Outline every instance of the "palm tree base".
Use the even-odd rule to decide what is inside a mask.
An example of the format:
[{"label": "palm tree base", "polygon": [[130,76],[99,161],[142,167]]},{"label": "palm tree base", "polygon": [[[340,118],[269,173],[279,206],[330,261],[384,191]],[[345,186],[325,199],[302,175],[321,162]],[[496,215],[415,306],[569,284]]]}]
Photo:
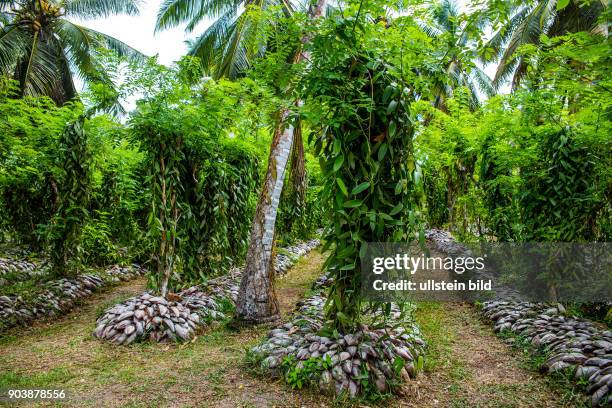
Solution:
[{"label": "palm tree base", "polygon": [[281,320],[280,312],[270,316],[260,317],[256,319],[250,318],[245,318],[240,316],[236,316],[228,323],[228,327],[233,329],[238,330],[259,325],[266,324],[276,323]]}]

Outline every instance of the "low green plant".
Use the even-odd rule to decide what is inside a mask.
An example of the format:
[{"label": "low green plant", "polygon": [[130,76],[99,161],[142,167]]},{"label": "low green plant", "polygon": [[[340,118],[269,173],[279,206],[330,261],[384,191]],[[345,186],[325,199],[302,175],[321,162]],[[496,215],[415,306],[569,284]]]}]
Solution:
[{"label": "low green plant", "polygon": [[331,369],[333,365],[330,357],[326,356],[325,358],[319,357],[311,357],[302,361],[297,361],[294,355],[290,355],[283,358],[281,365],[284,372],[285,381],[294,389],[301,389],[305,386],[310,385],[317,384],[322,372],[325,370]]}]

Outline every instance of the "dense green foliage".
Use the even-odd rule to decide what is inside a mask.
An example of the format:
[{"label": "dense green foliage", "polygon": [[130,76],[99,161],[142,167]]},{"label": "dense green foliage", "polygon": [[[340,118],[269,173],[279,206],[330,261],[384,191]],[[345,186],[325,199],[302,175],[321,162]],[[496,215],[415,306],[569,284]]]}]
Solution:
[{"label": "dense green foliage", "polygon": [[[84,128],[85,115],[81,115],[74,121],[69,123],[65,128],[59,139],[56,166],[61,170],[60,177],[61,183],[59,184],[55,212],[48,228],[46,239],[50,244],[50,256],[57,275],[63,275],[66,270],[66,265],[69,258],[78,259],[78,254],[72,253],[81,248],[79,240],[80,232],[80,225],[83,219],[87,218],[87,209],[91,191],[91,155]],[[76,272],[73,268],[72,273]]]},{"label": "dense green foliage", "polygon": [[[329,203],[331,222],[326,238],[331,253],[326,266],[334,278],[334,283],[330,289],[327,316],[333,327],[342,332],[350,331],[358,323],[361,312],[361,258],[367,242],[389,242],[412,239],[417,228],[416,162],[413,150],[413,140],[416,120],[410,106],[422,91],[412,86],[417,80],[417,68],[427,57],[419,52],[431,42],[411,19],[399,20],[391,29],[381,25],[366,25],[360,17],[359,8],[354,8],[354,18],[328,20],[314,41],[313,53],[316,63],[306,78],[310,118],[326,120],[327,129],[316,137],[315,150],[319,155],[324,181],[322,198]],[[411,35],[413,42],[399,50],[386,45],[406,35]]]},{"label": "dense green foliage", "polygon": [[[47,253],[59,275],[75,274],[81,264],[98,266],[128,261],[153,262],[152,286],[159,289],[164,276],[170,278],[171,288],[197,282],[224,271],[231,265],[243,263],[264,161],[267,157],[268,129],[274,121],[272,93],[264,86],[249,78],[236,82],[199,81],[198,61],[185,59],[172,68],[161,67],[154,60],[125,66],[124,60],[108,54],[104,66],[114,75],[129,75],[129,80],[112,92],[126,93],[141,92],[143,96],[125,125],[104,114],[88,118],[80,104],[58,108],[47,98],[11,99],[18,94],[17,83],[3,82],[0,108],[4,121],[1,191],[3,210],[0,215],[3,239],[16,242]],[[290,199],[282,200],[288,208],[294,208],[279,225],[279,239],[289,243],[312,235],[321,224],[321,206],[316,193],[321,181],[316,180],[306,193],[307,212],[295,207]],[[87,100],[96,101],[104,97],[106,89],[99,88],[87,95]],[[273,110],[261,109],[262,104]],[[309,166],[317,174],[312,162]]]},{"label": "dense green foliage", "polygon": [[76,119],[82,109],[78,106],[66,106],[59,109],[50,99],[13,99],[19,93],[16,84],[12,81],[3,80],[0,84],[0,148],[0,184],[3,210],[0,214],[1,222],[5,229],[10,227],[14,232],[14,238],[17,242],[28,244],[35,248],[41,248],[40,225],[48,223],[58,196],[58,170],[55,166],[54,153],[66,122]]},{"label": "dense green foliage", "polygon": [[[90,264],[101,264],[131,258],[138,250],[139,227],[133,215],[143,206],[137,189],[138,181],[132,176],[138,161],[135,151],[127,146],[125,135],[115,131],[123,126],[103,116],[90,120],[85,119],[81,105],[67,105],[59,109],[47,98],[12,99],[16,88],[14,82],[4,82],[0,108],[4,120],[0,189],[4,206],[1,215],[4,239],[10,239],[38,250],[47,249],[59,273],[74,273],[75,269],[63,270],[67,261],[81,259]],[[119,246],[130,250],[119,251]]]},{"label": "dense green foliage", "polygon": [[[610,154],[609,51],[600,37],[586,34],[576,34],[552,40],[543,38],[548,47],[545,53],[536,48],[523,48],[523,55],[537,62],[528,73],[525,86],[513,93],[491,99],[480,109],[472,111],[462,96],[456,96],[448,113],[432,112],[435,118],[416,140],[425,167],[430,173],[443,175],[444,182],[427,181],[425,189],[428,222],[436,227],[447,225],[461,235],[477,234],[504,241],[571,242],[605,241],[610,239],[611,202],[610,189]],[[440,209],[439,198],[446,196],[447,207]]]},{"label": "dense green foliage", "polygon": [[[286,244],[308,237],[323,225],[330,256],[326,265],[335,278],[326,312],[332,328],[347,332],[358,323],[361,309],[360,260],[365,242],[422,240],[424,225],[447,228],[466,240],[572,242],[609,241],[612,230],[610,111],[610,49],[605,28],[610,13],[602,2],[553,1],[507,2],[490,1],[468,9],[448,0],[432,2],[407,1],[392,5],[382,0],[347,1],[328,9],[325,18],[309,20],[306,13],[286,2],[218,3],[171,0],[163,2],[156,27],[162,29],[186,22],[190,31],[206,16],[218,18],[191,46],[190,55],[168,68],[151,59],[136,61],[121,57],[136,54],[121,44],[90,30],[82,35],[96,40],[87,47],[53,2],[5,2],[0,4],[0,154],[0,229],[3,239],[45,252],[61,275],[73,273],[83,264],[99,266],[136,260],[152,264],[151,285],[163,293],[225,271],[229,265],[242,263],[273,132],[289,124],[278,122],[281,115],[296,128],[294,144],[276,225],[276,240]],[[96,16],[119,12],[137,12],[130,1],[119,1],[106,8],[102,2],[67,2],[66,14]],[[122,120],[93,112],[138,95],[135,109]],[[90,85],[81,102],[64,103],[73,96],[67,61]],[[493,83],[486,75],[482,61],[500,61]],[[40,32],[57,34],[35,54]],[[493,96],[492,91],[502,89],[513,75],[512,93]],[[19,20],[6,9],[18,3]],[[21,70],[30,49],[31,69]],[[295,60],[296,50],[303,50],[309,57]]]},{"label": "dense green foliage", "polygon": [[12,77],[18,84],[18,94],[32,96],[46,95],[60,105],[78,97],[73,78],[74,72],[88,84],[102,83],[108,86],[112,85],[112,80],[99,58],[104,55],[103,49],[111,49],[120,54],[136,59],[143,58],[140,53],[117,39],[76,23],[75,20],[109,16],[125,13],[131,15],[138,14],[138,2],[134,0],[94,1],[66,0],[61,1],[51,0],[27,1],[23,0],[5,1],[0,2],[0,74]]}]

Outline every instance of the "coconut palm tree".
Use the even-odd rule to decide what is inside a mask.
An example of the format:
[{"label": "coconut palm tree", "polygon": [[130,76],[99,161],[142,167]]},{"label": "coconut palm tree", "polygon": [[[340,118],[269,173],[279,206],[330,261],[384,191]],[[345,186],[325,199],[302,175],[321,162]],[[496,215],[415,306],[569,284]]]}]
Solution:
[{"label": "coconut palm tree", "polygon": [[247,69],[253,59],[264,54],[267,47],[267,43],[253,43],[269,26],[277,22],[273,19],[252,19],[247,10],[254,8],[264,11],[269,10],[274,7],[280,7],[283,13],[288,16],[295,10],[291,2],[284,0],[232,0],[228,1],[212,0],[164,0],[158,13],[156,30],[162,30],[186,23],[186,32],[192,32],[198,24],[208,18],[214,19],[213,23],[200,35],[196,39],[188,41],[189,49],[189,55],[195,56],[199,58],[206,72],[214,78],[226,77],[233,78],[237,77]]},{"label": "coconut palm tree", "polygon": [[[236,309],[236,321],[240,323],[255,324],[273,321],[280,318],[280,311],[274,288],[274,271],[272,253],[275,230],[275,223],[280,199],[284,183],[284,177],[292,147],[297,143],[302,144],[302,140],[296,141],[296,136],[302,135],[299,129],[299,119],[297,125],[291,122],[291,111],[287,108],[282,108],[279,113],[279,120],[273,135],[267,171],[264,181],[264,185],[261,191],[251,232],[246,264],[240,286]],[[309,55],[303,46],[311,40],[307,35],[301,38],[302,46],[295,51],[292,62],[296,64],[309,59]],[[315,19],[321,17],[326,6],[326,0],[317,0],[309,8],[308,15],[309,19]],[[296,107],[302,106],[302,102],[298,99],[293,102]]]},{"label": "coconut palm tree", "polygon": [[491,39],[488,44],[493,51],[493,60],[498,61],[498,67],[492,84],[497,88],[511,78],[513,89],[517,87],[527,71],[527,64],[524,59],[516,55],[516,51],[524,44],[539,44],[540,38],[542,34],[552,37],[583,31],[587,31],[596,34],[607,34],[607,22],[599,22],[599,17],[607,7],[607,3],[602,0],[583,1],[573,0],[566,1],[550,0],[539,0],[532,2],[511,2],[511,17],[508,21]]},{"label": "coconut palm tree", "polygon": [[461,23],[459,8],[455,0],[442,0],[434,6],[430,14],[431,20],[421,25],[421,28],[431,37],[438,40],[446,46],[442,59],[445,74],[443,79],[432,74],[432,92],[434,99],[433,103],[436,108],[445,109],[447,99],[453,95],[453,91],[459,87],[467,87],[470,92],[470,103],[473,108],[479,105],[479,89],[484,95],[491,96],[494,92],[491,80],[484,71],[473,63],[476,59],[476,51],[471,47],[470,39],[466,25],[482,25],[484,21],[475,19],[470,22]]},{"label": "coconut palm tree", "polygon": [[106,17],[119,14],[134,15],[138,13],[137,0],[0,0],[0,73],[18,81],[21,96],[34,96],[47,95],[60,105],[76,97],[77,93],[74,83],[73,72],[86,83],[99,82],[111,83],[110,79],[103,69],[99,58],[101,49],[105,48],[131,58],[142,58],[142,54],[117,39],[76,23],[72,19],[82,19]]},{"label": "coconut palm tree", "polygon": [[[287,0],[244,0],[229,2],[205,0],[164,0],[158,14],[157,28],[162,29],[185,23],[188,32],[207,16],[217,19],[202,35],[191,44],[190,54],[200,57],[207,71],[214,77],[237,77],[249,67],[252,58],[265,53],[268,43],[258,43],[257,47],[252,47],[252,39],[276,21],[265,19],[251,19],[249,14],[244,11],[250,7],[257,7],[263,10],[275,6],[281,6],[281,10],[287,15],[293,13],[293,6]],[[241,283],[237,304],[237,322],[251,324],[269,322],[279,318],[279,307],[274,288],[274,273],[272,251],[274,242],[275,222],[290,154],[294,145],[302,143],[299,128],[299,120],[293,123],[290,108],[281,108],[278,115],[278,122],[273,133],[267,170],[252,226],[246,264]],[[313,19],[321,16],[326,6],[326,0],[318,0],[308,9],[308,17]],[[300,46],[286,62],[299,63],[308,56]],[[294,102],[297,107],[301,104],[299,100]],[[309,41],[305,36],[301,43]],[[304,179],[297,174],[296,179]]]}]

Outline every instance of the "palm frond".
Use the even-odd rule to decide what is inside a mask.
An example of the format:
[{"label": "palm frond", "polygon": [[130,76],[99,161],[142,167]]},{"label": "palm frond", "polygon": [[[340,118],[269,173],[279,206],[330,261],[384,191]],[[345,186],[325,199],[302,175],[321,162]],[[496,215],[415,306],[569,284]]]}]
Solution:
[{"label": "palm frond", "polygon": [[198,24],[200,24],[208,15],[206,11],[202,9],[201,9],[188,21],[186,26],[185,27],[185,32],[192,33],[195,28]]},{"label": "palm frond", "polygon": [[492,85],[497,88],[512,77],[512,87],[516,88],[527,71],[527,62],[521,58],[517,58],[515,54],[519,47],[525,44],[538,44],[541,35],[546,34],[551,37],[563,35],[574,32],[589,31],[594,33],[607,31],[607,27],[599,23],[599,17],[608,5],[601,0],[583,3],[575,0],[571,0],[567,6],[560,11],[556,10],[557,0],[540,0],[532,7],[524,7],[518,10],[507,25],[494,36],[489,42],[489,46],[493,48],[494,54],[500,62]]},{"label": "palm frond", "polygon": [[215,17],[224,15],[231,9],[236,9],[241,2],[241,0],[164,0],[159,9],[155,29],[156,32],[176,26],[187,22],[192,30],[204,17]]},{"label": "palm frond", "polygon": [[538,4],[520,23],[514,31],[499,60],[499,64],[493,81],[493,85],[497,90],[501,85],[503,80],[513,74],[509,71],[511,66],[517,63],[515,54],[519,47],[525,44],[534,44],[538,43],[544,27],[540,24],[543,22],[542,18],[547,12],[554,0],[549,0]]},{"label": "palm frond", "polygon": [[63,6],[66,11],[66,16],[73,16],[83,18],[103,18],[119,14],[136,15],[139,13],[139,6],[140,0],[63,0]]},{"label": "palm frond", "polygon": [[[116,39],[73,23],[61,17],[61,10],[65,10],[65,15],[84,18],[91,17],[106,17],[120,13],[137,14],[139,0],[49,0],[42,2],[31,0],[10,1],[0,0],[0,73],[14,77],[19,83],[20,94],[36,96],[45,95],[50,96],[57,104],[62,104],[76,96],[76,90],[72,79],[73,72],[80,75],[87,83],[94,80],[109,81],[108,75],[104,71],[99,55],[100,49],[105,47],[132,58],[143,57],[140,53]],[[9,7],[17,9],[10,12],[3,12]],[[43,7],[46,2],[52,7]]]},{"label": "palm frond", "polygon": [[507,60],[502,60],[497,67],[495,75],[492,81],[492,85],[496,93],[504,83],[505,85],[512,77],[515,69],[519,63],[521,59],[514,58]]},{"label": "palm frond", "polygon": [[441,35],[443,31],[431,24],[428,24],[424,22],[419,22],[417,23],[419,27],[428,37],[432,38],[436,38]]},{"label": "palm frond", "polygon": [[[252,59],[262,56],[266,51],[268,39],[265,34],[268,30],[269,25],[274,23],[274,19],[251,19],[249,13],[241,13],[236,20],[228,30],[224,43],[220,44],[217,53],[214,77],[217,78],[224,77],[235,78],[243,74],[250,67]],[[279,5],[285,9],[284,3],[274,0],[257,0],[257,3],[253,2],[251,5],[264,9],[273,7]],[[290,12],[288,9],[283,12]]]},{"label": "palm frond", "polygon": [[0,27],[3,27],[11,23],[13,17],[11,13],[3,11],[0,10]]},{"label": "palm frond", "polygon": [[74,67],[78,75],[85,80],[91,80],[96,74],[96,67],[94,62],[92,56],[99,44],[94,36],[92,36],[81,26],[73,23],[65,19],[59,19],[53,24],[53,29],[58,37],[67,56],[70,66]]},{"label": "palm frond", "polygon": [[469,92],[469,103],[470,109],[474,110],[478,108],[480,106],[480,102],[479,95],[475,86],[474,82],[468,81],[467,80],[466,85],[466,86]]},{"label": "palm frond", "polygon": [[26,54],[28,49],[27,42],[27,35],[16,25],[9,25],[0,28],[0,74],[10,75],[14,69],[15,65],[19,58]]},{"label": "palm frond", "polygon": [[59,49],[54,38],[48,35],[40,36],[37,31],[32,37],[26,54],[22,60],[17,64],[15,71],[15,77],[20,83],[21,94],[29,96],[49,95],[58,103],[62,102],[61,88],[59,86],[59,68],[57,65],[57,57]]},{"label": "palm frond", "polygon": [[73,79],[69,61],[67,60],[66,55],[62,53],[59,59],[60,77],[60,81],[61,85],[66,101],[72,100],[77,97],[77,91]]},{"label": "palm frond", "polygon": [[568,32],[576,32],[585,31],[595,33],[602,33],[607,31],[607,24],[603,23],[600,24],[598,20],[600,15],[608,6],[600,0],[586,2],[580,2],[572,1],[563,9],[556,14],[554,21],[551,25],[548,34],[550,37],[562,35]]},{"label": "palm frond", "polygon": [[5,11],[10,10],[16,7],[17,5],[17,1],[13,0],[0,0],[0,11]]},{"label": "palm frond", "polygon": [[216,67],[214,78],[220,78],[226,76],[231,78],[235,78],[242,72],[248,68],[249,64],[245,47],[242,45],[247,23],[244,13],[238,19],[237,23],[230,29],[228,41],[222,49],[220,54],[219,63]]},{"label": "palm frond", "polygon": [[512,81],[512,90],[516,90],[520,84],[520,83],[527,73],[528,64],[527,63],[524,59],[520,59],[518,62],[516,69],[515,68],[514,73]]},{"label": "palm frond", "polygon": [[488,41],[487,46],[493,49],[492,58],[482,59],[482,63],[487,63],[493,60],[498,60],[503,54],[504,46],[517,28],[529,13],[532,9],[529,7],[524,7],[515,14],[504,27],[497,31],[493,37]]},{"label": "palm frond", "polygon": [[[115,88],[113,80],[97,58],[98,55],[97,50],[104,46],[108,46],[108,37],[98,32],[81,26],[65,20],[58,20],[54,28],[64,48],[64,54],[65,58],[61,59],[63,70],[73,71],[89,86],[95,83],[101,83],[105,85],[107,89],[112,90]],[[115,91],[111,91],[108,98],[100,102],[104,105],[97,108],[115,114],[121,114],[125,112],[118,99],[118,95]],[[69,74],[62,77],[62,82],[67,90],[71,88],[72,80],[72,75]],[[138,52],[136,55],[145,58]]]},{"label": "palm frond", "polygon": [[435,23],[441,28],[445,31],[451,33],[456,34],[458,28],[457,19],[459,15],[459,11],[458,6],[453,0],[442,0],[434,9],[432,15]]},{"label": "palm frond", "polygon": [[541,32],[549,32],[549,28],[553,23],[555,19],[560,15],[556,10],[557,0],[548,0],[546,1],[542,1],[542,8],[541,13],[539,17],[539,24]]},{"label": "palm frond", "polygon": [[127,58],[138,61],[142,61],[148,57],[139,51],[123,42],[113,37],[95,30],[85,27],[81,27],[88,35],[94,38],[104,47],[115,52],[120,56]]},{"label": "palm frond", "polygon": [[472,67],[471,73],[471,77],[473,81],[477,84],[479,89],[487,96],[490,97],[495,94],[495,89],[492,82],[491,78],[481,69],[477,67]]},{"label": "palm frond", "polygon": [[209,73],[214,64],[215,57],[218,51],[222,49],[227,42],[230,36],[237,17],[237,9],[230,9],[205,30],[205,32],[194,40],[188,42],[189,50],[189,55],[196,56],[199,58],[205,70]]}]

